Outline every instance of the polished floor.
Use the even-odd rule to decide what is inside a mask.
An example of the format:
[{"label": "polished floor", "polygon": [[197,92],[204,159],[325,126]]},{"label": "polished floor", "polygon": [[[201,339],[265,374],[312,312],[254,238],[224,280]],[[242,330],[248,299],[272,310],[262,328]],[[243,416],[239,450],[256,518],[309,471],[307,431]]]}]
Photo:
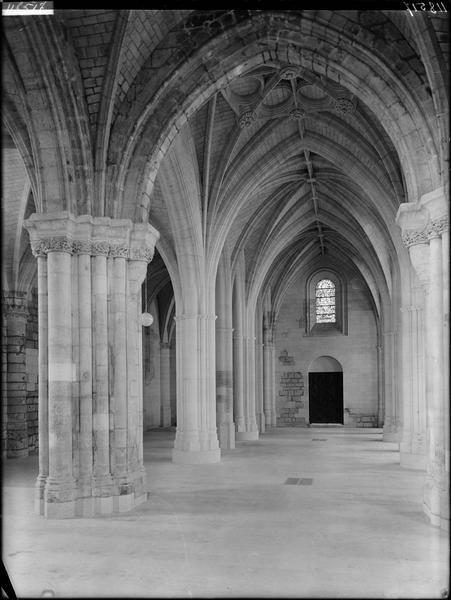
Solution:
[{"label": "polished floor", "polygon": [[423,473],[399,467],[398,445],[383,442],[381,430],[326,428],[278,428],[263,434],[259,441],[238,443],[235,450],[223,452],[220,465],[175,465],[170,461],[174,430],[154,430],[145,434],[145,461],[148,477],[149,501],[132,512],[114,517],[54,521],[35,516],[32,510],[33,485],[37,467],[37,457],[4,461],[3,474],[3,559],[18,597],[39,597],[44,590],[52,590],[56,597],[201,597],[440,598],[448,593],[449,535],[429,525],[420,508]]}]

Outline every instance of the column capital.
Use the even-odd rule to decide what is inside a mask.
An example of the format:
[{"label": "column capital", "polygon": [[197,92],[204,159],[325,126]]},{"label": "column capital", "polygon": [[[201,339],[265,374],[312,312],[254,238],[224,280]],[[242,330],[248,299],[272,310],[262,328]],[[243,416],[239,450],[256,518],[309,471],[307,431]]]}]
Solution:
[{"label": "column capital", "polygon": [[129,219],[113,219],[109,217],[94,217],[90,215],[75,216],[66,211],[55,213],[36,213],[24,222],[24,226],[29,232],[32,251],[35,257],[45,256],[50,252],[65,252],[71,254],[87,254],[93,256],[102,256],[148,262],[152,261],[155,244],[159,237],[159,232],[147,223],[134,223]]},{"label": "column capital", "polygon": [[428,226],[427,231],[427,235],[429,240],[435,238],[441,237],[443,233],[449,229],[449,215],[444,215],[444,216],[437,218],[431,220]]}]

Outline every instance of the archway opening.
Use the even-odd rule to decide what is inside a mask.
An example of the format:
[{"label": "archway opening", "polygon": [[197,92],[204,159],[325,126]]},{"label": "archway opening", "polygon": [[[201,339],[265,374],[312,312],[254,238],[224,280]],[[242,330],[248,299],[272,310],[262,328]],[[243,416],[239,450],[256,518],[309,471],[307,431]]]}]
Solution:
[{"label": "archway opening", "polygon": [[320,356],[310,365],[308,377],[309,381],[309,418],[310,424],[343,424],[343,370],[341,365],[335,358],[328,356]]}]

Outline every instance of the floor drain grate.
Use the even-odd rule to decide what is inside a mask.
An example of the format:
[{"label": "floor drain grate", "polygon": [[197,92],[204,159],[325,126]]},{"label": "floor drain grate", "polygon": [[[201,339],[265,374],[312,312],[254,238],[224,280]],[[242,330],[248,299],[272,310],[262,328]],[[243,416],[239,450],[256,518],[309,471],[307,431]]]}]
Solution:
[{"label": "floor drain grate", "polygon": [[313,482],[313,478],[295,478],[291,477],[286,479],[285,484],[288,485],[312,485]]}]

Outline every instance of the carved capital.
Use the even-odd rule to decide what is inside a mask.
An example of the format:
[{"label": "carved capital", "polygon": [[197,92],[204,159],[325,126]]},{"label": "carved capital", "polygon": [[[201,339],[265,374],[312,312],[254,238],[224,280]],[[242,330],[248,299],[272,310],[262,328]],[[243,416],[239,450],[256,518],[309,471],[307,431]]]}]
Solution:
[{"label": "carved capital", "polygon": [[402,235],[402,240],[405,246],[409,248],[410,247],[417,244],[423,244],[428,243],[428,232],[426,228],[425,230],[421,231],[409,230],[411,231],[405,231]]},{"label": "carved capital", "polygon": [[443,233],[449,229],[449,219],[448,214],[439,218],[431,219],[427,231],[428,240],[429,239],[440,237]]},{"label": "carved capital", "polygon": [[47,255],[47,246],[45,242],[43,241],[36,241],[31,243],[31,248],[33,256],[38,257],[46,257]]},{"label": "carved capital", "polygon": [[98,241],[92,243],[91,250],[91,255],[94,256],[108,256],[110,247],[108,242]]},{"label": "carved capital", "polygon": [[90,255],[92,250],[92,244],[90,240],[77,240],[73,242],[73,250],[74,254],[86,254]]},{"label": "carved capital", "polygon": [[74,249],[74,245],[72,240],[66,237],[54,237],[56,238],[51,238],[37,241],[32,243],[32,253],[36,256],[42,256],[46,255],[50,252],[64,252],[72,254]]},{"label": "carved capital", "polygon": [[154,252],[154,248],[144,247],[142,248],[134,248],[130,250],[130,259],[132,260],[150,262],[153,258]]},{"label": "carved capital", "polygon": [[129,254],[129,248],[126,246],[115,244],[111,244],[109,247],[108,255],[111,257],[116,258],[128,258]]},{"label": "carved capital", "polygon": [[134,223],[128,219],[112,219],[108,217],[95,217],[91,215],[74,216],[66,211],[59,213],[36,213],[24,222],[24,226],[29,232],[32,251],[35,256],[45,257],[50,252],[66,252],[72,254],[87,254],[93,256],[117,257],[148,262],[152,259],[155,244],[159,237],[159,233],[148,223]]}]

